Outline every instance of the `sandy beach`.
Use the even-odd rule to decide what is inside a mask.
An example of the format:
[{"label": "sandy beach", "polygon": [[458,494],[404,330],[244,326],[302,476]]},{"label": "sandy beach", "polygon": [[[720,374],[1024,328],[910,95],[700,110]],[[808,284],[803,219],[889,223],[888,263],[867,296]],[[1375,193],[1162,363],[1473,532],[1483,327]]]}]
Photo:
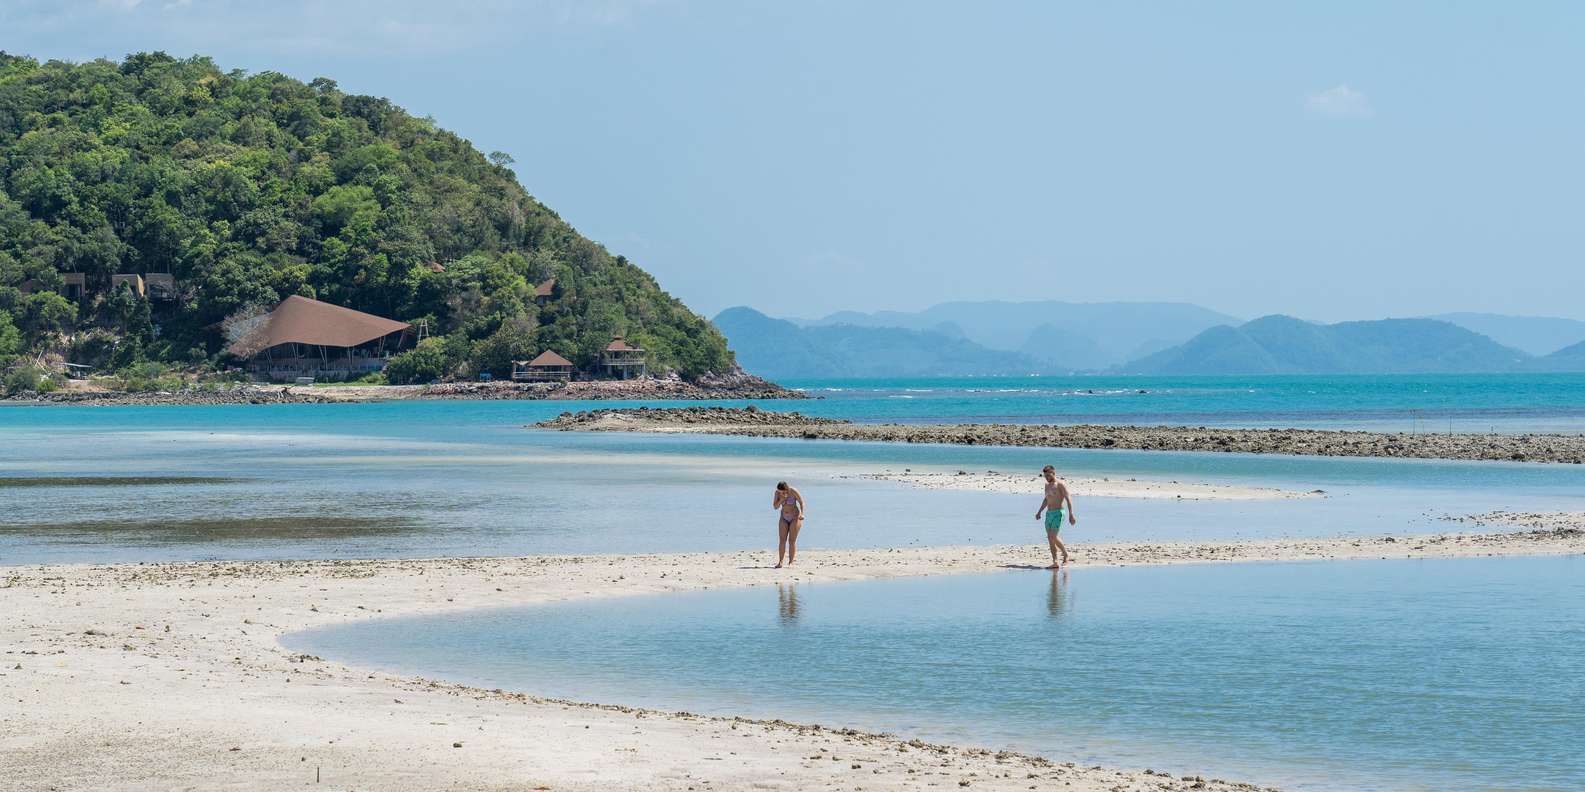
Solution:
[{"label": "sandy beach", "polygon": [[[8,567],[0,571],[0,751],[0,789],[278,789],[297,785],[328,789],[954,789],[1191,790],[1253,790],[1254,784],[1168,776],[1155,770],[1074,766],[1061,756],[1036,757],[998,751],[996,746],[944,746],[844,729],[844,724],[790,724],[639,710],[621,706],[544,700],[516,692],[479,690],[435,680],[387,675],[290,653],[277,642],[284,633],[340,622],[567,600],[797,581],[832,581],[1036,568],[1047,561],[1042,547],[915,548],[860,551],[805,550],[796,569],[770,570],[765,552],[370,561],[235,562]],[[1156,543],[1075,546],[1077,566],[1585,553],[1585,515],[1499,514],[1469,518],[1523,529],[1516,532],[1190,544]]]},{"label": "sandy beach", "polygon": [[626,408],[570,412],[536,425],[540,428],[567,431],[611,431],[715,434],[796,439],[1066,448],[1105,450],[1170,451],[1527,462],[1585,464],[1585,435],[1545,434],[1408,433],[1341,430],[1061,424],[923,424],[857,423],[747,408],[689,407],[660,409]]}]

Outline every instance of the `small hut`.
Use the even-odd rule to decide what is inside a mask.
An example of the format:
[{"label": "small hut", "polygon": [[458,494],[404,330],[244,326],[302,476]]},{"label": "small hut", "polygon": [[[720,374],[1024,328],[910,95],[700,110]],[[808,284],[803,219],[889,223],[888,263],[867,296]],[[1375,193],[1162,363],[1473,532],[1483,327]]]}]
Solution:
[{"label": "small hut", "polygon": [[644,349],[628,344],[621,335],[616,335],[603,351],[601,364],[604,372],[609,378],[626,380],[645,376],[647,370]]},{"label": "small hut", "polygon": [[531,361],[515,361],[511,377],[515,381],[537,382],[542,381],[569,381],[574,374],[574,364],[554,351],[547,350]]},{"label": "small hut", "polygon": [[543,303],[549,300],[553,297],[556,284],[556,278],[551,278],[535,286],[534,299],[539,303]]}]

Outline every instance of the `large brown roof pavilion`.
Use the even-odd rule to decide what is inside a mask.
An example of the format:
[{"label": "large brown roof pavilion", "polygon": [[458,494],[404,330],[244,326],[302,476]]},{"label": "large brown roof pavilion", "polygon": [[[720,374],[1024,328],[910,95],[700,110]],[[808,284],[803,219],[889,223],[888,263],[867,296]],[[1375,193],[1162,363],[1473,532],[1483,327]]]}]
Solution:
[{"label": "large brown roof pavilion", "polygon": [[299,296],[292,295],[278,305],[259,326],[231,345],[228,351],[241,357],[282,344],[293,343],[328,347],[353,348],[411,328],[408,324]]}]

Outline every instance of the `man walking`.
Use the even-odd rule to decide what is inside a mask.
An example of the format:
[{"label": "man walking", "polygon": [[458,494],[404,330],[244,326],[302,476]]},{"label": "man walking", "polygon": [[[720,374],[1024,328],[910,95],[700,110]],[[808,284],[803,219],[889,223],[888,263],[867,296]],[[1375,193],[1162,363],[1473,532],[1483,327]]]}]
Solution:
[{"label": "man walking", "polygon": [[1065,483],[1057,478],[1053,466],[1047,464],[1042,471],[1045,482],[1044,494],[1041,505],[1035,516],[1039,521],[1044,513],[1044,524],[1053,563],[1047,568],[1058,569],[1068,561],[1068,552],[1059,537],[1065,510],[1069,525],[1076,524],[1071,495]]}]

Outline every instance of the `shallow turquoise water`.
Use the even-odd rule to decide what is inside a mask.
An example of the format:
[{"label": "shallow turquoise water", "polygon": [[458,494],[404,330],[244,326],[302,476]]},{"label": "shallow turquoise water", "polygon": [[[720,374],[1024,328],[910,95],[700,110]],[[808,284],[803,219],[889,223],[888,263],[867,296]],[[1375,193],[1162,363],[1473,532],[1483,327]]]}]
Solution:
[{"label": "shallow turquoise water", "polygon": [[570,603],[419,619],[374,620],[287,636],[291,649],[360,665],[562,697],[715,713],[781,717],[1040,752],[1058,759],[1214,775],[1315,790],[1575,790],[1585,788],[1585,557],[1082,568],[1065,575],[1031,571],[875,582],[787,585]]},{"label": "shallow turquoise water", "polygon": [[[697,436],[559,433],[525,429],[524,424],[585,404],[526,402],[395,402],[374,404],[195,407],[0,408],[0,563],[230,558],[349,557],[666,551],[765,547],[775,536],[768,487],[779,478],[795,481],[812,502],[804,542],[813,548],[1042,541],[1031,515],[1038,487],[1025,496],[923,491],[889,483],[832,477],[891,469],[1036,471],[1049,461],[1067,475],[1238,483],[1329,492],[1327,499],[1240,503],[1170,503],[1080,497],[1078,540],[1233,538],[1440,530],[1449,526],[1432,518],[1501,508],[1585,509],[1585,466],[850,443]],[[138,486],[118,486],[97,479],[118,476],[144,477]],[[51,486],[7,486],[6,478],[55,481]]]}]

